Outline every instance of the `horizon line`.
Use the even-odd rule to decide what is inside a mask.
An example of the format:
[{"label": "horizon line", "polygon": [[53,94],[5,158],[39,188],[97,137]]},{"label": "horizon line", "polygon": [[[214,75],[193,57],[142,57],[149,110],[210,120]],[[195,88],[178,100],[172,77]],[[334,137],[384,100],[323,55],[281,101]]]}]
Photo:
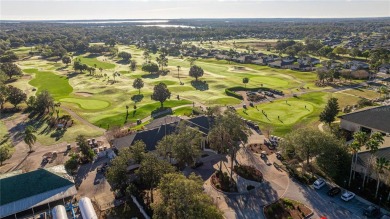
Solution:
[{"label": "horizon line", "polygon": [[98,19],[100,18],[94,19],[1,19],[0,17],[0,22],[4,21],[23,22],[52,21],[117,21],[140,20],[183,20],[206,19],[214,20],[229,19],[377,19],[390,18],[390,16],[363,16],[361,17],[221,17],[217,18],[213,17],[205,17],[183,18],[112,18]]}]

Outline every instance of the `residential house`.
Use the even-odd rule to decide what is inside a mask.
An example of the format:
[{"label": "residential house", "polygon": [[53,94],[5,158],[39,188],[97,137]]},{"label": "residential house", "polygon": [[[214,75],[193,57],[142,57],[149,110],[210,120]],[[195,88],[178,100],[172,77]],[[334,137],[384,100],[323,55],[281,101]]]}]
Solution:
[{"label": "residential house", "polygon": [[353,71],[358,70],[368,70],[369,68],[369,64],[368,64],[364,62],[353,60],[355,61],[352,61],[344,63],[343,67],[347,69],[349,69]]},{"label": "residential house", "polygon": [[297,59],[297,62],[302,65],[308,67],[315,66],[313,65],[320,64],[320,60],[316,58],[310,57],[304,57],[300,59]]},{"label": "residential house", "polygon": [[147,151],[155,151],[158,142],[168,135],[175,133],[180,122],[184,122],[188,126],[195,128],[201,132],[204,137],[200,143],[200,147],[204,150],[208,146],[207,137],[210,127],[210,122],[212,119],[206,116],[201,116],[187,119],[183,119],[179,117],[174,117],[168,116],[156,120],[145,126],[146,130],[135,132],[123,137],[114,139],[112,145],[119,150],[126,147],[130,147],[132,145],[137,141],[141,140],[145,143]]},{"label": "residential house", "polygon": [[384,64],[380,66],[379,66],[378,70],[379,72],[389,74],[390,72],[390,64]]}]

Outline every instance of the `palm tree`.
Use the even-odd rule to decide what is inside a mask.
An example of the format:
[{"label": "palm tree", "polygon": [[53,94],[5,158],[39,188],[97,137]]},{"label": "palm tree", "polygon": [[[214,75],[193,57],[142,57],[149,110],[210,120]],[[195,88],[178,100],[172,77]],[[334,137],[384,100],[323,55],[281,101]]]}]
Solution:
[{"label": "palm tree", "polygon": [[179,81],[181,81],[180,78],[179,74],[181,67],[182,66],[177,66],[178,73],[178,77]]},{"label": "palm tree", "polygon": [[[356,165],[358,157],[358,151],[365,145],[368,140],[368,136],[367,133],[360,131],[355,133],[354,133],[353,137],[354,139],[350,146],[354,154],[355,160],[353,166],[356,167]],[[355,179],[355,175],[356,171],[353,171],[353,179]],[[350,187],[351,178],[350,176],[349,185]],[[352,173],[352,167],[351,169],[351,175]]]},{"label": "palm tree", "polygon": [[36,141],[36,136],[33,134],[36,132],[34,128],[35,127],[29,126],[27,126],[24,132],[24,142],[29,146],[29,150],[30,154],[32,151],[32,147]]},{"label": "palm tree", "polygon": [[350,185],[352,177],[352,172],[354,176],[355,178],[355,171],[352,171],[356,168],[357,156],[358,158],[358,153],[361,147],[359,144],[354,141],[349,146],[352,153],[352,157],[351,164],[350,174],[348,186],[350,187]]},{"label": "palm tree", "polygon": [[365,172],[362,185],[362,188],[364,188],[366,179],[367,178],[367,174],[370,168],[369,167],[370,163],[371,164],[374,157],[374,155],[379,148],[379,147],[384,141],[383,135],[379,132],[374,132],[370,137],[366,143],[366,149],[369,150],[370,156],[369,161],[366,168],[365,167]]},{"label": "palm tree", "polygon": [[381,174],[385,171],[383,170],[388,167],[390,163],[390,161],[383,157],[379,157],[381,158],[376,158],[375,168],[377,177],[377,186],[375,196],[376,199],[378,195],[378,190],[379,190]]}]

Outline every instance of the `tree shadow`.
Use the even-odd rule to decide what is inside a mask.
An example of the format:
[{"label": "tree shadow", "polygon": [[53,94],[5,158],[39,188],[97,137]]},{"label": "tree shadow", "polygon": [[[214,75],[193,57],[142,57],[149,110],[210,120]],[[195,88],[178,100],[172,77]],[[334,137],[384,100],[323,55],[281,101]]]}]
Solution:
[{"label": "tree shadow", "polygon": [[77,76],[78,75],[82,73],[79,72],[74,72],[67,74],[67,78],[70,79]]},{"label": "tree shadow", "polygon": [[67,68],[68,66],[67,64],[66,66],[60,67],[55,70],[59,71],[57,70],[63,70]]},{"label": "tree shadow", "polygon": [[131,98],[131,100],[137,103],[142,101],[144,97],[144,95],[142,94],[136,94],[138,95],[133,95]]},{"label": "tree shadow", "polygon": [[91,53],[88,55],[84,57],[89,58],[95,58],[101,55],[96,53],[95,53]]},{"label": "tree shadow", "polygon": [[209,89],[209,86],[206,81],[199,81],[193,80],[192,82],[191,80],[191,85],[197,90],[204,91]]},{"label": "tree shadow", "polygon": [[140,77],[147,79],[154,79],[159,78],[160,75],[156,73],[153,73],[149,74],[143,75]]},{"label": "tree shadow", "polygon": [[67,130],[63,128],[61,129],[56,129],[56,131],[50,135],[51,138],[55,138],[56,141],[60,140],[64,135],[66,131]]},{"label": "tree shadow", "polygon": [[123,60],[124,59],[115,62],[118,64],[126,65],[130,64],[130,60]]}]

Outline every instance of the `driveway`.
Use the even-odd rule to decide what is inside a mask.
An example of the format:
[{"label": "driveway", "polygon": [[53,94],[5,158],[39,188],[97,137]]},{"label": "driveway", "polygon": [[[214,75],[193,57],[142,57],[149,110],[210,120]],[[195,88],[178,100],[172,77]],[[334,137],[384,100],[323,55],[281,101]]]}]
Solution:
[{"label": "driveway", "polygon": [[[262,183],[261,187],[246,193],[240,194],[227,194],[219,192],[212,187],[209,178],[206,179],[204,186],[205,192],[213,198],[214,202],[224,213],[225,218],[230,219],[255,219],[264,218],[262,211],[264,206],[273,202],[282,197],[296,200],[301,202],[313,209],[314,213],[310,218],[319,218],[323,216],[329,219],[363,219],[362,211],[371,203],[358,197],[348,202],[341,200],[339,195],[334,198],[327,196],[328,187],[324,187],[319,190],[316,190],[310,186],[304,185],[294,179],[289,177],[287,173],[280,169],[276,169],[274,165],[267,165],[265,161],[257,154],[255,154],[245,148],[241,148],[237,155],[237,159],[240,164],[249,164],[254,166],[263,172],[265,181]],[[210,156],[211,162],[205,162],[205,165],[194,171],[201,175],[203,178],[210,177],[214,170],[219,169],[219,158],[223,159],[223,167],[228,169],[230,166],[229,161],[229,157],[217,157],[220,155],[215,155],[214,157]],[[272,154],[267,157],[268,163],[279,162],[276,158],[275,154]]]}]

